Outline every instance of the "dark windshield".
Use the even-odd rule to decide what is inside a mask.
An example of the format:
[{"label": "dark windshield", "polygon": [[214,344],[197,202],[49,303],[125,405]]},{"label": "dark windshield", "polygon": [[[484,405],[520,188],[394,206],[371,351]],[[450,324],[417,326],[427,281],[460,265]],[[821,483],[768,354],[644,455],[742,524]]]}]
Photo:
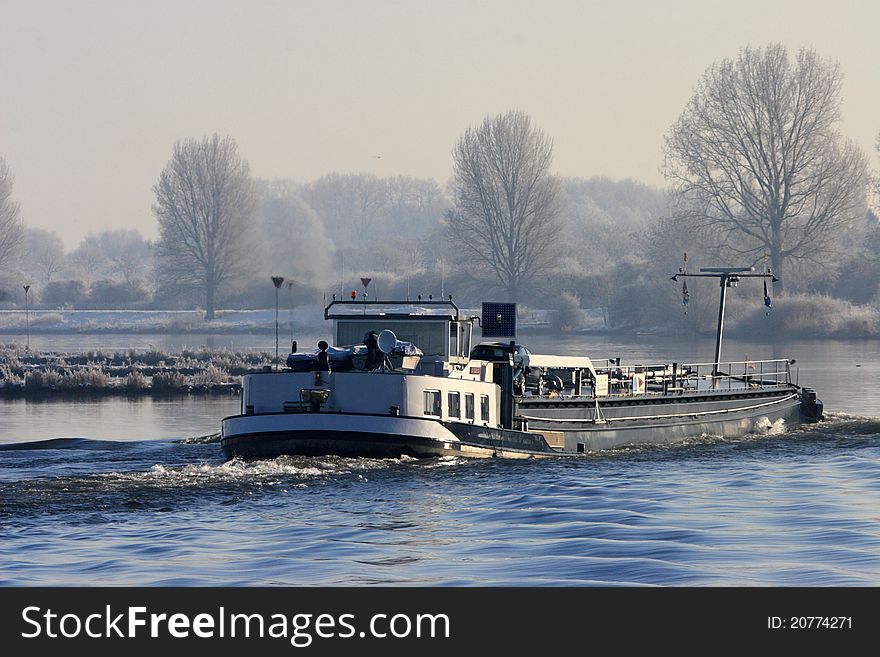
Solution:
[{"label": "dark windshield", "polygon": [[[509,345],[482,344],[476,346],[471,353],[471,359],[476,360],[499,361],[507,361],[509,350]],[[530,355],[529,349],[521,345],[516,345],[515,349],[517,354],[521,354]]]},{"label": "dark windshield", "polygon": [[499,360],[507,360],[507,347],[492,345],[478,345],[472,350],[471,359],[478,360],[498,361]]}]

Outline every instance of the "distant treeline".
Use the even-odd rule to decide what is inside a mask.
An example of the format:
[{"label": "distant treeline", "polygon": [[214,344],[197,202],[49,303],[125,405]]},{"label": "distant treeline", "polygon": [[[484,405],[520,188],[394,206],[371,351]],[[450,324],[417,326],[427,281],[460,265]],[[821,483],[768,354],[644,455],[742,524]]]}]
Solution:
[{"label": "distant treeline", "polygon": [[[401,298],[452,293],[463,301],[480,303],[487,291],[469,272],[468,262],[447,247],[444,216],[452,204],[446,189],[433,180],[406,177],[382,178],[367,174],[330,174],[308,184],[291,181],[255,181],[259,199],[253,229],[258,239],[247,266],[248,273],[219,290],[219,306],[233,308],[262,308],[274,305],[274,289],[268,277],[278,273],[295,282],[282,290],[283,301],[312,302],[326,294],[362,291],[361,276],[374,278],[368,289],[371,297]],[[156,269],[155,246],[135,230],[111,230],[88,235],[75,250],[65,253],[60,237],[46,229],[26,228],[20,256],[0,284],[0,304],[5,308],[24,308],[24,297],[19,281],[28,282],[30,308],[53,309],[174,309],[198,307],[202,301],[199,290],[161,280]],[[665,199],[664,191],[632,180],[614,181],[605,178],[581,179],[563,179],[565,233],[558,236],[557,268],[524,295],[523,302],[540,308],[546,296],[567,291],[577,294],[586,305],[596,305],[593,278],[612,268],[630,251],[640,235],[663,215]]]},{"label": "distant treeline", "polygon": [[[399,299],[453,294],[463,304],[472,306],[498,295],[476,278],[469,264],[447,246],[444,215],[452,203],[445,189],[433,180],[333,174],[308,184],[289,181],[256,181],[259,198],[255,228],[259,241],[245,275],[220,289],[218,307],[249,309],[272,307],[276,295],[269,276],[279,272],[295,283],[281,288],[282,306],[316,303],[333,294],[362,293],[361,276],[370,276],[369,298]],[[691,270],[714,263],[712,248],[695,249],[694,237],[668,221],[668,192],[633,180],[565,178],[561,181],[563,230],[556,239],[555,266],[522,290],[521,305],[554,310],[554,326],[559,331],[578,330],[583,324],[582,308],[601,309],[608,330],[710,330],[717,311],[717,290],[709,283],[691,282],[688,316],[684,314],[679,286],[668,279],[682,264],[682,254],[688,249]],[[174,286],[157,275],[154,246],[135,230],[107,231],[87,236],[75,250],[65,253],[60,239],[52,232],[28,227],[17,270],[6,274],[0,289],[0,308],[24,308],[24,295],[18,280],[30,281],[29,302],[31,309],[177,309],[201,307],[200,291],[185,285]],[[868,210],[861,225],[852,226],[848,250],[830,266],[804,267],[789,279],[789,293],[802,296],[775,300],[771,321],[780,321],[796,301],[799,313],[812,298],[814,315],[857,316],[849,327],[856,335],[877,335],[876,307],[880,285],[880,230],[876,216]],[[748,283],[730,297],[731,328],[751,313],[763,316],[761,283]],[[790,319],[791,329],[803,321]],[[756,323],[756,331],[770,322]]]}]

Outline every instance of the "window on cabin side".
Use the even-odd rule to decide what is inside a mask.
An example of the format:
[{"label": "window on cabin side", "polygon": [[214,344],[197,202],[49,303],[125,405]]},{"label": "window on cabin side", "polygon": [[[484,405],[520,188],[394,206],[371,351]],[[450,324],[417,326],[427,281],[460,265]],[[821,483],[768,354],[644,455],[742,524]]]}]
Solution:
[{"label": "window on cabin side", "polygon": [[448,392],[448,413],[450,418],[461,418],[460,405],[460,392]]},{"label": "window on cabin side", "polygon": [[424,398],[425,403],[424,410],[424,414],[427,415],[440,417],[442,415],[441,394],[439,391],[424,391]]},{"label": "window on cabin side", "polygon": [[474,395],[470,393],[465,393],[465,415],[466,419],[473,421],[475,417],[475,402]]}]

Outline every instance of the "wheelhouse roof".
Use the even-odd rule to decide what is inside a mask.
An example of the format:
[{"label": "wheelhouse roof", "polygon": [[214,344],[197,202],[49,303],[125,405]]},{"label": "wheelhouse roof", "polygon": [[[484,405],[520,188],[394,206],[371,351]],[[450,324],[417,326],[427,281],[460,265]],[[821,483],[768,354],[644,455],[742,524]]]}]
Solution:
[{"label": "wheelhouse roof", "polygon": [[460,315],[458,307],[450,300],[423,300],[415,302],[407,301],[335,300],[325,307],[324,314],[325,319],[349,319],[353,320],[374,318],[431,321],[456,321]]}]

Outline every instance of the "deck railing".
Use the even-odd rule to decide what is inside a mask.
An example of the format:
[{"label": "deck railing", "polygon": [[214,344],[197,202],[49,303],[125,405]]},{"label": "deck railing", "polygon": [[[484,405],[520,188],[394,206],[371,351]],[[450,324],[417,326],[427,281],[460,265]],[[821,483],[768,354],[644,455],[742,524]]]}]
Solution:
[{"label": "deck railing", "polygon": [[747,360],[740,361],[726,361],[719,364],[716,371],[715,363],[696,363],[632,364],[620,365],[615,361],[600,361],[596,363],[598,373],[609,375],[608,395],[660,394],[683,393],[691,391],[754,389],[790,385],[792,381],[789,359]]}]

